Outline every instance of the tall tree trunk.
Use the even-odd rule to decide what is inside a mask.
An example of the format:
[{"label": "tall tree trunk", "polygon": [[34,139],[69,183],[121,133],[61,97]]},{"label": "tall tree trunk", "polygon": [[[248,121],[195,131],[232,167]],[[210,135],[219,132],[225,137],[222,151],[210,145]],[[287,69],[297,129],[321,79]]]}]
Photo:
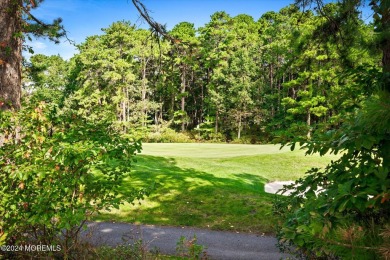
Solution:
[{"label": "tall tree trunk", "polygon": [[185,130],[185,100],[186,82],[186,68],[184,67],[183,69],[181,81],[181,110],[183,114],[182,115],[182,122],[181,131],[184,132]]},{"label": "tall tree trunk", "polygon": [[199,115],[198,124],[201,124],[203,122],[204,106],[204,85],[202,81],[201,86],[201,93],[200,108]]},{"label": "tall tree trunk", "polygon": [[127,109],[126,113],[127,111],[127,122],[130,122],[130,109],[129,94],[129,88],[130,87],[126,86],[126,97]]},{"label": "tall tree trunk", "polygon": [[309,129],[307,133],[307,138],[310,139],[311,139],[311,131],[312,133],[311,126],[311,116],[310,109],[308,109],[307,114],[307,125]]},{"label": "tall tree trunk", "polygon": [[171,96],[170,108],[169,110],[170,118],[173,122],[174,119],[175,105],[175,93],[173,92],[172,91]]},{"label": "tall tree trunk", "polygon": [[158,110],[155,110],[154,119],[155,125],[158,126],[159,124],[159,119],[158,121],[159,117]]},{"label": "tall tree trunk", "polygon": [[124,97],[122,103],[121,101],[122,105],[122,116],[121,118],[123,126],[123,132],[126,132],[127,128],[126,130],[126,123],[125,123],[127,118],[126,113],[126,97],[125,99],[126,95],[125,88],[122,89],[123,95]]},{"label": "tall tree trunk", "polygon": [[270,67],[269,70],[270,68],[269,74],[270,88],[272,91],[273,93],[273,77],[274,79],[273,70],[273,65],[272,63],[268,66]]},{"label": "tall tree trunk", "polygon": [[[383,38],[384,38],[381,45],[382,51],[383,78],[383,83],[384,91],[390,94],[390,34],[389,36],[390,28],[390,12],[389,5],[388,1],[380,1],[381,5],[380,8],[382,17],[381,22]],[[390,136],[387,136],[383,141],[380,148],[380,152],[383,158],[383,166],[386,167],[390,172]]]},{"label": "tall tree trunk", "polygon": [[239,116],[238,129],[238,139],[240,139],[241,135],[242,120],[242,117],[240,112]]},{"label": "tall tree trunk", "polygon": [[[274,94],[273,83],[273,76],[274,78],[273,71],[273,65],[272,62],[269,66],[269,75],[270,89],[272,94]],[[271,117],[274,118],[275,114],[275,106],[274,101],[272,101],[271,106]]]},{"label": "tall tree trunk", "polygon": [[218,127],[219,113],[218,106],[216,111],[215,126],[215,134],[219,133],[218,132]]},{"label": "tall tree trunk", "polygon": [[381,17],[382,15],[381,24],[383,37],[382,46],[382,54],[383,72],[388,74],[384,76],[387,78],[386,79],[385,86],[387,92],[390,92],[390,74],[389,76],[390,70],[390,33],[389,35],[390,27],[390,13],[389,2],[387,1],[380,1],[381,5],[379,9],[381,10]]},{"label": "tall tree trunk", "polygon": [[142,71],[142,106],[142,126],[146,126],[146,91],[147,93],[146,84],[146,69],[147,61],[145,61],[144,64]]},{"label": "tall tree trunk", "polygon": [[160,101],[160,105],[159,118],[159,122],[163,122],[163,103],[161,99]]},{"label": "tall tree trunk", "polygon": [[122,101],[122,123],[124,124],[126,121],[126,101],[124,101],[126,100]]},{"label": "tall tree trunk", "polygon": [[22,38],[18,36],[22,32],[21,23],[21,12],[22,0],[1,0],[0,3],[0,109],[4,110],[13,109],[20,109],[21,87],[21,65],[22,57],[21,53],[22,47]]}]

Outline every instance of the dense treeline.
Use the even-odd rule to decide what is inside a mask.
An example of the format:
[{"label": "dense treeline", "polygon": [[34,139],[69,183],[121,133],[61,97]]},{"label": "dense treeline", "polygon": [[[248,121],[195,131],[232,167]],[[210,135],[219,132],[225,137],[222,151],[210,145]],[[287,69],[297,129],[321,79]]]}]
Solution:
[{"label": "dense treeline", "polygon": [[[356,108],[369,91],[356,87],[349,70],[362,68],[375,70],[380,63],[380,54],[368,51],[367,46],[373,45],[374,33],[373,26],[365,24],[362,20],[356,20],[357,28],[353,35],[343,42],[337,37],[324,39],[324,30],[321,26],[327,18],[308,11],[303,12],[293,5],[276,12],[265,13],[257,22],[250,16],[243,14],[232,17],[224,12],[215,12],[205,27],[195,28],[193,24],[186,22],[179,23],[169,33],[176,39],[174,44],[153,35],[147,30],[137,28],[129,22],[117,22],[104,30],[102,35],[88,37],[85,42],[78,46],[80,52],[69,61],[64,61],[58,56],[47,57],[42,55],[34,55],[26,68],[28,86],[33,99],[44,100],[54,105],[79,107],[79,116],[89,120],[114,120],[118,128],[127,133],[136,134],[150,141],[188,141],[187,138],[202,140],[250,142],[266,142],[294,137],[311,138],[316,129],[341,123],[340,113]],[[330,14],[337,12],[339,6],[329,3],[324,10]],[[175,134],[171,129],[187,134]]]}]

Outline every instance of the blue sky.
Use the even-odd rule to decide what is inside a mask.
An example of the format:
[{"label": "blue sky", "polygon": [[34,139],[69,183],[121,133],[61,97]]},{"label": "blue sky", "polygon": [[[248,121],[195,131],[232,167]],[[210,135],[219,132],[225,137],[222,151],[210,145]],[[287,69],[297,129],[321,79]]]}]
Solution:
[{"label": "blue sky", "polygon": [[[82,43],[87,36],[101,34],[101,29],[106,28],[114,22],[122,20],[130,21],[140,27],[147,28],[147,25],[140,19],[137,11],[130,0],[46,0],[38,8],[34,10],[33,14],[44,21],[49,22],[56,18],[61,17],[69,37],[77,43]],[[293,3],[293,0],[275,0],[271,1],[261,0],[143,0],[143,2],[150,11],[154,19],[160,23],[167,24],[167,28],[170,29],[175,25],[183,21],[194,23],[196,28],[202,26],[208,22],[211,15],[217,11],[225,11],[232,16],[245,13],[251,15],[256,21],[264,13],[268,11],[278,11],[285,6]],[[39,38],[27,43],[32,46],[36,54],[41,53],[47,55],[55,55],[60,54],[63,58],[68,59],[72,57],[76,52],[76,48],[63,39],[60,44],[56,45],[44,39]],[[31,55],[25,53],[26,58]]]},{"label": "blue sky", "polygon": [[[34,10],[33,14],[44,21],[49,22],[56,18],[61,17],[70,39],[74,40],[78,44],[83,42],[87,36],[102,34],[101,29],[106,28],[114,22],[122,20],[129,21],[143,28],[147,28],[147,25],[139,18],[139,14],[130,0],[46,0],[38,8]],[[282,8],[294,2],[294,0],[188,0],[143,0],[143,2],[150,11],[154,19],[160,23],[167,24],[167,28],[170,29],[175,25],[183,21],[194,23],[196,28],[202,26],[208,22],[211,15],[217,11],[225,11],[232,16],[240,14],[247,14],[252,16],[256,21],[264,13],[268,11],[278,11]],[[68,59],[72,57],[76,52],[76,48],[63,39],[60,44],[56,45],[44,39],[33,39],[34,41],[27,43],[34,48],[35,53],[41,53],[47,55],[55,55],[60,54],[63,58]],[[25,52],[27,58],[30,55]]]}]

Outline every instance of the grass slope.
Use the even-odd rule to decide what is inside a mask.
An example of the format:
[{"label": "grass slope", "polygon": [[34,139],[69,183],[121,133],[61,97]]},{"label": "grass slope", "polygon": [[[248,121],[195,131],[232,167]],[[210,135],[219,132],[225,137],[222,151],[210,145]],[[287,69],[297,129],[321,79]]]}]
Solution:
[{"label": "grass slope", "polygon": [[303,151],[291,151],[287,148],[280,150],[279,146],[269,145],[192,144],[143,144],[144,151],[138,156],[132,177],[123,184],[123,193],[124,197],[135,188],[146,187],[155,181],[161,185],[146,199],[142,201],[140,205],[124,205],[120,209],[104,213],[96,217],[97,220],[107,220],[151,224],[182,226],[193,226],[197,227],[240,232],[267,233],[272,232],[276,220],[272,217],[271,212],[272,201],[276,195],[264,193],[264,183],[276,180],[294,180],[304,175],[305,171],[312,167],[323,167],[336,156],[305,156]]}]

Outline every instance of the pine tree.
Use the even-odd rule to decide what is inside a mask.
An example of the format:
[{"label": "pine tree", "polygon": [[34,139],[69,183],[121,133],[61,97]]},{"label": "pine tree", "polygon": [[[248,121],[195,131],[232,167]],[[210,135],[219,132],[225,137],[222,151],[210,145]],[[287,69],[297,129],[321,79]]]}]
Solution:
[{"label": "pine tree", "polygon": [[31,10],[38,7],[44,0],[3,0],[0,4],[0,92],[0,109],[4,110],[20,108],[21,89],[22,51],[22,45],[25,37],[31,34],[38,37],[47,37],[56,42],[61,37],[65,35],[65,31],[61,24],[61,19],[57,19],[50,24],[45,23],[38,19],[30,13]]}]

